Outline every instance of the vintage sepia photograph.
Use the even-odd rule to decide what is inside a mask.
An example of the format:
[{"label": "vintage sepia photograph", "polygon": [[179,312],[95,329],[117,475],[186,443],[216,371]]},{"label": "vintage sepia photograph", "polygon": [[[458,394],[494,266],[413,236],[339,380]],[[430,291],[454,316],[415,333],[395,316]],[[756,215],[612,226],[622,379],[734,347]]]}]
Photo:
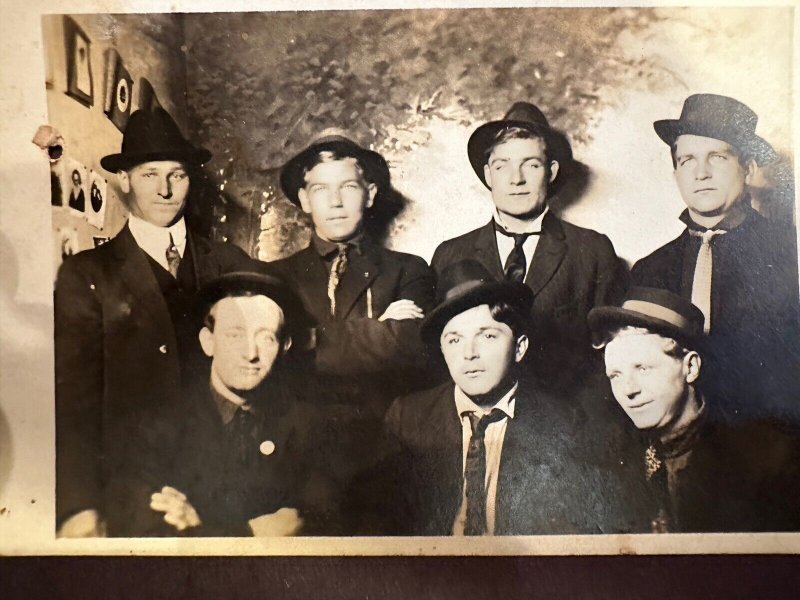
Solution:
[{"label": "vintage sepia photograph", "polygon": [[0,476],[0,495],[23,488],[42,512],[34,542],[14,541],[21,552],[169,554],[578,554],[800,551],[800,304],[795,194],[795,8],[779,7],[544,7],[216,12],[80,12],[40,15],[44,122],[64,149],[52,162],[37,141],[43,194],[29,200],[57,241],[35,286],[46,300],[37,314],[52,363],[44,405],[51,423],[35,435],[51,459],[30,494],[19,469],[18,405],[0,404],[0,423],[9,423],[12,464]]}]

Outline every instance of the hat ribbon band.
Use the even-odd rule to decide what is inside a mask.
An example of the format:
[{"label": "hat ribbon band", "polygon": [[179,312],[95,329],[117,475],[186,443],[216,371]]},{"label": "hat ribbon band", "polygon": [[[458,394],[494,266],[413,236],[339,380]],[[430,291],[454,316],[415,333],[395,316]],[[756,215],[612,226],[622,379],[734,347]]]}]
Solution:
[{"label": "hat ribbon band", "polygon": [[621,308],[644,314],[670,323],[680,328],[685,328],[689,326],[689,322],[687,318],[672,310],[658,304],[640,300],[628,300],[623,303]]}]

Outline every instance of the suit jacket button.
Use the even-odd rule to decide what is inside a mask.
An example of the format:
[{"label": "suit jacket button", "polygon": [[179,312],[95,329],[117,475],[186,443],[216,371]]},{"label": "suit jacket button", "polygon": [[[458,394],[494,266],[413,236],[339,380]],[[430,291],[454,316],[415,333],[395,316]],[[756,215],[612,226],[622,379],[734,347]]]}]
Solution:
[{"label": "suit jacket button", "polygon": [[166,345],[162,345],[159,347],[159,351],[163,354],[167,354],[168,350],[167,346]]}]

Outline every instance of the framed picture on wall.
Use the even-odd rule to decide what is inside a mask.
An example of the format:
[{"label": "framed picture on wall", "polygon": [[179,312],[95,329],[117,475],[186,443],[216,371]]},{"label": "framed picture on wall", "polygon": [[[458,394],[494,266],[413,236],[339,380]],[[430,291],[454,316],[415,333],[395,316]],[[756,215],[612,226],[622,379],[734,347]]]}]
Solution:
[{"label": "framed picture on wall", "polygon": [[90,60],[90,47],[91,43],[88,37],[75,21],[65,16],[64,24],[67,66],[67,94],[87,106],[93,106],[93,81]]}]

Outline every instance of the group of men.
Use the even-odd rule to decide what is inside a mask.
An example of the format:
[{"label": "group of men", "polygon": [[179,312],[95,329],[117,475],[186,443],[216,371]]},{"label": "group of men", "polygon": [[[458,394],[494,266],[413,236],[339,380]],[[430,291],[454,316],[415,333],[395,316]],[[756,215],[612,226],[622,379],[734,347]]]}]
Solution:
[{"label": "group of men", "polygon": [[755,133],[757,117],[747,106],[723,95],[697,94],[686,99],[680,119],[655,122],[656,133],[670,148],[687,227],[680,237],[636,263],[630,274],[605,235],[562,221],[547,205],[573,163],[569,143],[533,104],[518,101],[502,119],[479,126],[466,148],[474,172],[491,193],[495,211],[487,225],[440,244],[431,261],[385,248],[365,233],[365,219],[391,188],[386,159],[339,133],[325,133],[282,167],[281,185],[286,197],[310,217],[314,231],[308,248],[275,263],[256,262],[231,244],[209,242],[195,231],[186,211],[191,178],[211,154],[187,141],[164,109],[134,112],[124,134],[121,152],[101,159],[126,198],[130,219],[113,241],[65,260],[56,282],[57,532],[62,537],[168,535],[459,535],[792,530],[800,528],[800,447],[796,433],[800,412],[800,310],[795,229],[767,221],[751,208],[747,187],[756,167],[776,158],[773,148]]}]

